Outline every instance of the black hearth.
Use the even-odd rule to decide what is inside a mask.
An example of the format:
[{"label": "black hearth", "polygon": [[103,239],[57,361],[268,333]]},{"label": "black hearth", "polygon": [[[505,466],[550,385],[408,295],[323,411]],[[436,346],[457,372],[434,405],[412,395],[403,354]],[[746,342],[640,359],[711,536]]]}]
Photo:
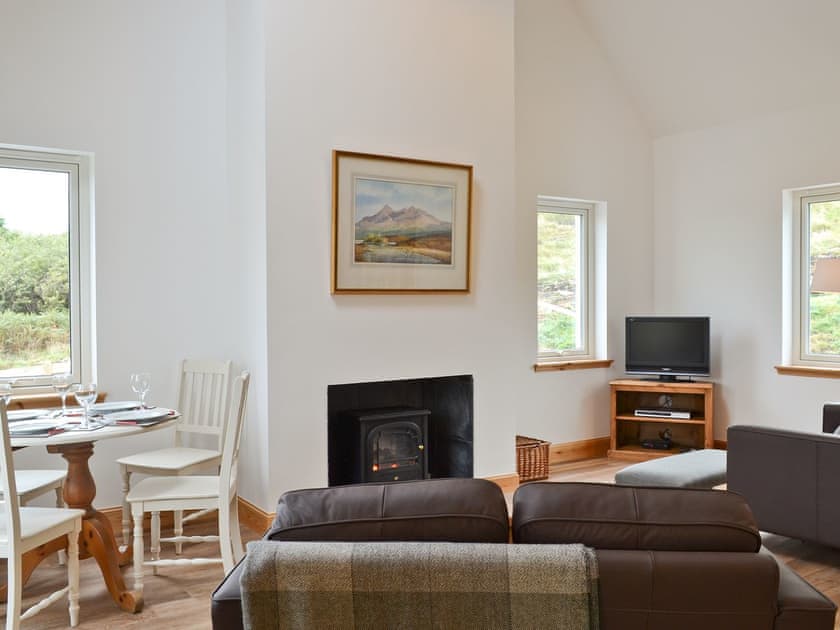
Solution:
[{"label": "black hearth", "polygon": [[[400,481],[408,479],[473,476],[473,377],[465,375],[393,381],[328,385],[328,470],[330,486],[369,481]],[[392,412],[414,414],[414,419],[403,417],[374,420],[374,416]],[[395,421],[395,425],[383,432],[376,429],[383,425],[379,420]],[[414,423],[421,426],[413,430],[400,422]],[[420,430],[424,430],[424,438],[416,437]],[[378,457],[376,461],[372,458],[375,451]]]}]

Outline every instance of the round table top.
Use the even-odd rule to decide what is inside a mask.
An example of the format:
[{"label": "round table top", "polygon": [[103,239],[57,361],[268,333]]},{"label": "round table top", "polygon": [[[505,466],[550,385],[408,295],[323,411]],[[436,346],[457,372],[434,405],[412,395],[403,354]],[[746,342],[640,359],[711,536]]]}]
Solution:
[{"label": "round table top", "polygon": [[10,443],[12,448],[35,446],[48,446],[74,444],[93,442],[108,439],[128,436],[140,433],[146,433],[166,428],[171,427],[180,416],[177,411],[170,418],[149,426],[133,425],[107,425],[99,429],[88,431],[65,431],[49,436],[10,436]]}]

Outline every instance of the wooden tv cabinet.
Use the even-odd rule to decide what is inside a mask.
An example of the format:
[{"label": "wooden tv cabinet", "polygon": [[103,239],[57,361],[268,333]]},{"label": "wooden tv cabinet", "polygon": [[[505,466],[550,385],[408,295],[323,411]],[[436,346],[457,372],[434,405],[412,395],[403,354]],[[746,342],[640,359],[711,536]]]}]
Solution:
[{"label": "wooden tv cabinet", "polygon": [[[611,416],[609,457],[639,461],[676,454],[691,449],[713,448],[714,443],[713,423],[714,403],[714,384],[710,382],[639,380],[623,379],[611,381]],[[637,409],[668,409],[689,411],[690,418],[647,417],[634,415]],[[667,427],[671,430],[672,447],[666,450],[651,449],[642,446],[642,440],[656,439]]]}]

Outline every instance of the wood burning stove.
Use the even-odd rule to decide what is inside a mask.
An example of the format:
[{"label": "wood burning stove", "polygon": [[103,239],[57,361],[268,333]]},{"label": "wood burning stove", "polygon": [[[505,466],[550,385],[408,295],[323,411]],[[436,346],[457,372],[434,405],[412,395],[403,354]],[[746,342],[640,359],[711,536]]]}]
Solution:
[{"label": "wood burning stove", "polygon": [[428,478],[427,436],[430,410],[401,407],[394,408],[355,410],[343,412],[347,440],[343,443],[348,452],[345,461],[345,477],[348,483],[378,482],[423,479]]}]

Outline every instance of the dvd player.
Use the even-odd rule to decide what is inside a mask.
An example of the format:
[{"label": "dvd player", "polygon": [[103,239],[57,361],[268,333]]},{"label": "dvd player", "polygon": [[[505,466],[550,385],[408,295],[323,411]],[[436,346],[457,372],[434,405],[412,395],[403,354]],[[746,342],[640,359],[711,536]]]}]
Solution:
[{"label": "dvd player", "polygon": [[680,419],[691,419],[691,412],[688,410],[663,408],[665,409],[648,408],[650,409],[635,409],[635,416]]}]

